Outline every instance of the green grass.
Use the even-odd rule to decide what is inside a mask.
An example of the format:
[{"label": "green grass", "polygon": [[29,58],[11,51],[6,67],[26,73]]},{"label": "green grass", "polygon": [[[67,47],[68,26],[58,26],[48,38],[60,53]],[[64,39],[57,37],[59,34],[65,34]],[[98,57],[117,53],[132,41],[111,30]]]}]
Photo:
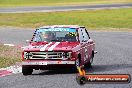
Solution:
[{"label": "green grass", "polygon": [[110,3],[108,4],[113,3],[127,3],[132,2],[132,0],[0,0],[0,7],[7,7],[22,6],[50,6],[65,5],[74,5],[89,4],[105,4]]},{"label": "green grass", "polygon": [[16,62],[20,62],[21,60],[21,50],[15,47],[12,47],[0,45],[0,68],[9,66],[15,64]]},{"label": "green grass", "polygon": [[125,30],[132,29],[132,9],[130,8],[126,8],[128,9],[122,9],[106,10],[82,11],[77,11],[61,12],[57,12],[39,13],[22,13],[4,14],[0,14],[0,26],[11,26],[26,27],[31,28],[29,27],[36,28],[45,25],[62,24],[72,24],[83,25],[89,28],[95,30],[93,29],[108,30]]}]

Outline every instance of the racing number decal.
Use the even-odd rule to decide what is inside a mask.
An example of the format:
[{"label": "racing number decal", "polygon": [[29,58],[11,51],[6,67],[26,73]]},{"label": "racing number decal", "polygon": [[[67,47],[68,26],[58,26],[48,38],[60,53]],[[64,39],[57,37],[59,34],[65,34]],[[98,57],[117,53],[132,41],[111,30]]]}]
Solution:
[{"label": "racing number decal", "polygon": [[84,54],[85,58],[84,56],[84,63],[88,58],[88,50],[86,46],[85,49],[85,56]]}]

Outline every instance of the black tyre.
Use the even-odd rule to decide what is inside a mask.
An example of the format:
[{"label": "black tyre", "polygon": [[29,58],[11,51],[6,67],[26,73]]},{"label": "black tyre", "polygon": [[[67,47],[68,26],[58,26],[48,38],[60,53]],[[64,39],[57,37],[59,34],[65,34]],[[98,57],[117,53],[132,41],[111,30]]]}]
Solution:
[{"label": "black tyre", "polygon": [[75,62],[77,68],[78,67],[80,66],[80,62],[78,58]]},{"label": "black tyre", "polygon": [[78,57],[75,62],[76,66],[76,67],[80,67],[81,65],[81,54],[79,54]]},{"label": "black tyre", "polygon": [[76,58],[74,70],[76,72],[78,72],[77,66],[78,67],[82,66],[81,65],[81,55],[79,53],[77,60]]},{"label": "black tyre", "polygon": [[71,69],[72,71],[78,73],[78,69],[77,68],[79,65],[80,64],[78,58],[75,62],[75,66],[72,68]]},{"label": "black tyre", "polygon": [[27,76],[25,75],[31,75],[33,71],[33,69],[28,67],[22,66],[22,71],[23,75]]}]

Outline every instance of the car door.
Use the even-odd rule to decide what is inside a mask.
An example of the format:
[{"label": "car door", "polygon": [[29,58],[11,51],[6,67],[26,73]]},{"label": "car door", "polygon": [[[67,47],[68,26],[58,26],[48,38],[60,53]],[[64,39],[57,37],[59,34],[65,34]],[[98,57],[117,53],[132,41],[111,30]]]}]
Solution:
[{"label": "car door", "polygon": [[79,34],[79,38],[81,45],[81,63],[84,64],[88,62],[89,56],[88,51],[89,53],[89,44],[88,43],[89,37],[86,31],[86,28],[84,27],[80,27]]}]

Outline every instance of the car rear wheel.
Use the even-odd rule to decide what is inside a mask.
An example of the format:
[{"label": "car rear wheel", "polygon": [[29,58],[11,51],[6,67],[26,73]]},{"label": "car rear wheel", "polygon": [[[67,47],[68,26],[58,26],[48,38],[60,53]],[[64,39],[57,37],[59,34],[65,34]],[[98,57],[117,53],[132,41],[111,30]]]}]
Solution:
[{"label": "car rear wheel", "polygon": [[93,58],[92,56],[88,64],[88,67],[92,67],[93,59]]},{"label": "car rear wheel", "polygon": [[92,53],[90,60],[85,66],[86,67],[90,67],[88,68],[92,67],[93,60],[94,56],[94,53]]},{"label": "car rear wheel", "polygon": [[28,67],[22,66],[22,71],[23,75],[27,76],[25,75],[31,75],[33,71],[33,69]]}]

